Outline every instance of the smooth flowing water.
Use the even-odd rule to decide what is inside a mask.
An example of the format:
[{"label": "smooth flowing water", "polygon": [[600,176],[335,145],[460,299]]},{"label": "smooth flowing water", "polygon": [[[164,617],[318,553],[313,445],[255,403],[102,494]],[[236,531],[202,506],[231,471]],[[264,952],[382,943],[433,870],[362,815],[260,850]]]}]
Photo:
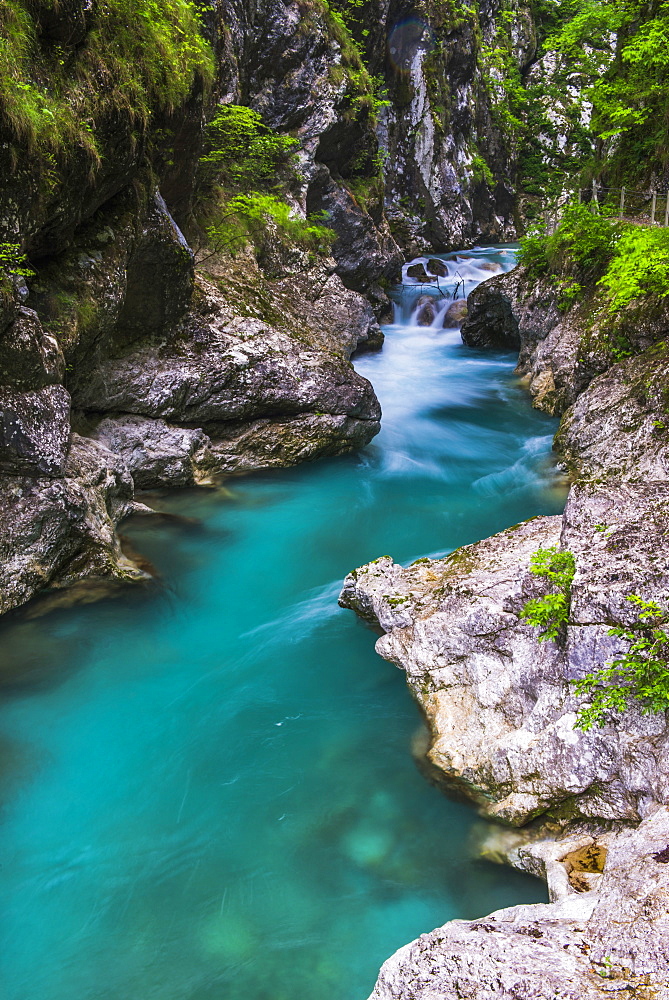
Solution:
[{"label": "smooth flowing water", "polygon": [[[133,523],[126,532],[161,573],[158,588],[2,626],[4,695],[0,718],[2,757],[2,998],[10,1000],[364,1000],[383,960],[397,947],[453,917],[476,917],[504,905],[546,898],[540,882],[469,856],[468,839],[476,817],[466,805],[451,803],[419,776],[409,748],[420,721],[400,672],[374,655],[374,634],[335,602],[345,572],[383,553],[402,561],[444,552],[532,515],[560,511],[565,497],[548,457],[555,422],[532,409],[513,375],[514,357],[467,350],[456,331],[412,326],[410,318],[423,287],[405,286],[383,351],[355,363],[377,388],[384,412],[382,433],[363,453],[227,482],[224,488],[159,495],[151,501],[176,517]],[[510,251],[480,250],[473,257],[512,264]],[[469,275],[467,292],[478,278],[471,261],[449,265]],[[454,275],[440,282],[442,290],[461,279]]]}]

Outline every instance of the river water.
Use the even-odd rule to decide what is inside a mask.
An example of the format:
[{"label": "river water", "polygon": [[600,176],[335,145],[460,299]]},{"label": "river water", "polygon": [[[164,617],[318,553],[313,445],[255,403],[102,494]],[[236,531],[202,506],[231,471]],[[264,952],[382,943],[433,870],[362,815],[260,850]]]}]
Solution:
[{"label": "river water", "polygon": [[[476,817],[467,805],[451,803],[422,779],[411,760],[410,743],[420,721],[400,672],[374,655],[374,633],[335,603],[342,579],[348,570],[386,552],[400,561],[446,552],[535,514],[559,512],[565,499],[549,457],[555,421],[533,410],[513,375],[514,356],[466,349],[456,331],[412,326],[410,317],[422,287],[406,286],[383,351],[355,362],[377,390],[384,412],[382,433],[362,453],[226,482],[221,489],[156,494],[150,501],[175,517],[132,523],[126,532],[160,572],[160,585],[122,597],[1,626],[4,689],[0,720],[2,825],[0,831],[3,937],[0,978],[6,1000],[364,1000],[384,959],[397,947],[453,917],[476,917],[500,906],[546,899],[539,881],[470,857],[468,842]],[[476,250],[473,262],[454,262],[470,289],[477,282],[476,258],[512,266],[510,251]],[[440,282],[451,289],[460,276]]]}]

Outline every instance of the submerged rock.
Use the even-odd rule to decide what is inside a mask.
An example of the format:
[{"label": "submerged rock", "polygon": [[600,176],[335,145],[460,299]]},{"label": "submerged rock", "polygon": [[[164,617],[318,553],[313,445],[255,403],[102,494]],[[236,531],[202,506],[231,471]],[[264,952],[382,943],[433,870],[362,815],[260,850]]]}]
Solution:
[{"label": "submerged rock", "polygon": [[432,296],[425,295],[419,297],[416,303],[415,321],[418,326],[431,326],[435,319],[437,314],[436,301]]},{"label": "submerged rock", "polygon": [[425,283],[431,283],[436,281],[436,277],[427,273],[423,264],[421,263],[416,263],[407,267],[406,272],[407,276],[417,281]]},{"label": "submerged rock", "polygon": [[466,299],[459,299],[451,303],[448,307],[443,317],[442,326],[447,329],[459,328],[466,319],[468,315],[468,305]]},{"label": "submerged rock", "polygon": [[445,262],[436,258],[430,258],[427,262],[426,269],[431,274],[440,277],[448,277],[448,268]]}]

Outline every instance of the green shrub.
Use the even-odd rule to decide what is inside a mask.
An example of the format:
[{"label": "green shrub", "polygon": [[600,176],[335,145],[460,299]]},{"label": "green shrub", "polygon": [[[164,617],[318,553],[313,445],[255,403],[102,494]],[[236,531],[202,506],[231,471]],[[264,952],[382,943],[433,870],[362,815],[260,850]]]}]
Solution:
[{"label": "green shrub", "polygon": [[616,255],[598,284],[605,290],[609,312],[614,315],[634,299],[647,295],[662,297],[669,295],[669,230],[638,227],[629,227],[620,237],[616,247]]},{"label": "green shrub", "polygon": [[521,612],[521,617],[531,625],[542,628],[539,638],[540,642],[558,638],[563,627],[569,621],[571,585],[575,572],[575,562],[573,554],[569,550],[559,551],[556,546],[545,549],[540,548],[530,558],[530,572],[539,577],[547,579],[557,592],[526,602]]},{"label": "green shrub", "polygon": [[25,277],[30,277],[34,275],[34,271],[30,267],[29,263],[26,257],[22,252],[19,244],[8,242],[0,243],[0,270],[9,275],[13,275]]},{"label": "green shrub", "polygon": [[316,220],[305,220],[294,214],[289,205],[275,196],[258,192],[235,195],[226,202],[220,219],[207,227],[208,248],[198,254],[198,264],[217,254],[227,250],[233,252],[250,242],[257,246],[261,246],[270,229],[274,228],[282,238],[291,244],[316,253],[327,253],[335,239],[335,232]]},{"label": "green shrub", "polygon": [[635,701],[640,702],[644,713],[660,713],[669,709],[669,634],[665,627],[669,622],[669,617],[656,602],[645,600],[638,595],[631,595],[626,598],[639,608],[638,621],[630,627],[616,626],[607,633],[625,640],[630,644],[627,652],[604,667],[573,683],[577,695],[586,697],[589,702],[578,710],[575,727],[588,731],[593,725],[604,726],[611,712],[623,712]]},{"label": "green shrub", "polygon": [[275,181],[277,172],[290,161],[293,150],[299,145],[296,139],[278,134],[264,124],[259,113],[247,107],[235,105],[222,105],[206,128],[205,139],[205,152],[200,161],[204,168],[205,174],[218,180],[225,185],[247,190],[271,179]]},{"label": "green shrub", "polygon": [[558,228],[550,236],[541,228],[535,227],[520,241],[519,262],[528,269],[530,276],[536,278],[551,276],[559,292],[559,304],[562,309],[568,308],[582,297],[587,287],[595,284],[602,294],[603,302],[610,316],[614,317],[633,300],[646,296],[663,298],[669,295],[669,229],[638,226],[603,218],[584,205],[575,205],[568,208]]},{"label": "green shrub", "polygon": [[539,278],[549,273],[550,269],[550,263],[548,253],[548,239],[544,227],[540,225],[535,225],[520,240],[520,246],[518,252],[518,264],[527,269],[531,277]]}]

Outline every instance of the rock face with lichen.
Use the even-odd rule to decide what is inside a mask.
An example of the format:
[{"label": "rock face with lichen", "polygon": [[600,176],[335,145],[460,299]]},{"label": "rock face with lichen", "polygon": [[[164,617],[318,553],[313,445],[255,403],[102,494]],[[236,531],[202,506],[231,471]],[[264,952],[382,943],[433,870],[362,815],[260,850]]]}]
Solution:
[{"label": "rock face with lichen", "polygon": [[[392,276],[401,258],[381,214],[375,221],[327,171],[369,144],[372,156],[377,142],[364,114],[339,144],[332,140],[352,106],[345,81],[332,79],[342,54],[325,11],[269,2],[259,21],[241,5],[225,3],[206,13],[205,27],[216,57],[215,79],[207,96],[198,76],[178,107],[164,113],[158,97],[139,127],[126,104],[116,112],[115,143],[94,114],[89,121],[99,140],[100,163],[86,172],[84,151],[72,150],[68,171],[37,198],[41,161],[7,174],[0,193],[0,239],[28,254],[33,274],[24,279],[19,268],[0,281],[0,436],[2,612],[20,605],[44,587],[65,586],[81,578],[138,579],[145,576],[121,551],[115,527],[132,507],[134,488],[205,484],[222,474],[290,464],[363,446],[379,431],[380,409],[371,385],[355,373],[349,359],[355,350],[378,348],[383,340],[367,291],[378,310],[387,302],[378,280]],[[269,232],[263,244],[220,262],[210,260],[196,277],[194,255],[175,220],[196,233],[191,212],[204,125],[219,99],[253,105],[275,129],[297,133],[301,156],[289,194],[296,213],[304,215],[316,177],[323,200],[340,205],[331,220],[338,234],[335,257],[312,255]],[[75,62],[95,23],[89,10],[74,2],[43,18],[36,4],[34,58],[46,67],[54,37]],[[299,78],[289,70],[297,61]]]},{"label": "rock face with lichen", "polygon": [[[669,487],[665,481],[604,484],[582,481],[573,485],[563,517],[538,517],[438,560],[422,559],[404,569],[385,556],[347,576],[339,602],[384,631],[376,651],[402,669],[429,726],[427,765],[430,776],[447,791],[467,795],[485,816],[530,831],[514,835],[509,861],[548,880],[553,904],[515,907],[472,922],[454,921],[406,946],[385,963],[373,995],[374,1000],[427,1000],[437,996],[488,1000],[497,997],[577,1000],[607,996],[614,984],[632,996],[669,997],[666,955],[669,948],[669,868],[653,857],[669,843],[669,727],[665,715],[643,715],[638,706],[588,732],[573,728],[579,704],[569,684],[623,652],[620,641],[608,635],[611,625],[632,625],[637,615],[625,597],[634,592],[665,607],[669,604],[669,567],[664,552],[669,523]],[[577,568],[571,590],[570,622],[561,641],[537,644],[537,631],[519,617],[525,602],[546,592],[541,581],[529,572],[530,555],[541,546],[573,551]],[[573,863],[584,841],[607,846],[606,864],[584,857]]]},{"label": "rock face with lichen", "polygon": [[[485,815],[520,827],[539,816],[568,827],[578,822],[640,821],[649,802],[669,804],[669,774],[662,764],[669,750],[669,731],[664,716],[648,716],[634,710],[603,728],[584,732],[573,728],[578,703],[569,685],[599,664],[613,659],[622,649],[607,633],[612,625],[630,625],[637,615],[625,596],[634,591],[665,606],[669,601],[669,567],[660,554],[669,525],[669,487],[662,483],[632,484],[617,488],[581,482],[573,487],[563,517],[539,517],[460,550],[441,560],[421,560],[405,569],[385,557],[356,571],[346,579],[340,602],[384,630],[376,651],[406,671],[408,684],[428,721],[431,735],[428,757],[434,775],[447,789],[464,791]],[[574,553],[576,563],[570,618],[564,641],[537,643],[537,630],[519,618],[525,602],[548,591],[528,570],[532,552],[557,545]]]},{"label": "rock face with lichen", "polygon": [[513,273],[495,277],[473,291],[468,300],[468,316],[462,326],[463,341],[471,346],[520,348],[517,373],[525,379],[535,407],[563,417],[555,444],[571,474],[590,477],[666,479],[668,466],[667,407],[669,383],[666,340],[669,333],[669,311],[665,299],[630,303],[614,321],[593,297],[568,309],[561,308],[559,289],[548,279],[534,280],[520,267]]}]

